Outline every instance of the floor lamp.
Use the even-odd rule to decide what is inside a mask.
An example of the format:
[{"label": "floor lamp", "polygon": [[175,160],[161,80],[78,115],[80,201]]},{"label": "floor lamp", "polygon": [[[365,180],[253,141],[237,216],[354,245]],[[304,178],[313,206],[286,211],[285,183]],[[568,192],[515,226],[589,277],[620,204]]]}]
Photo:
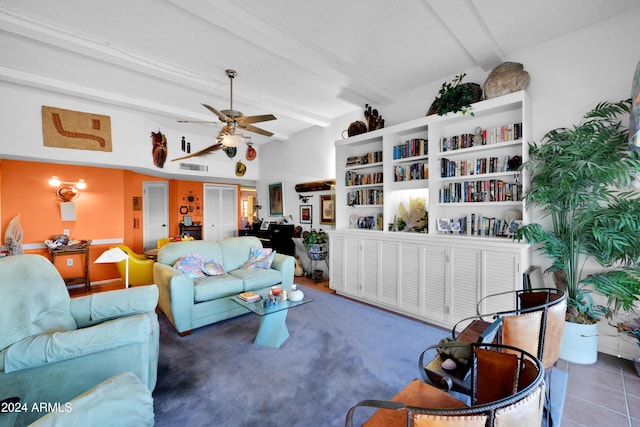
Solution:
[{"label": "floor lamp", "polygon": [[93,263],[116,263],[125,260],[125,288],[129,288],[129,257],[127,253],[118,247],[114,247],[102,253]]}]

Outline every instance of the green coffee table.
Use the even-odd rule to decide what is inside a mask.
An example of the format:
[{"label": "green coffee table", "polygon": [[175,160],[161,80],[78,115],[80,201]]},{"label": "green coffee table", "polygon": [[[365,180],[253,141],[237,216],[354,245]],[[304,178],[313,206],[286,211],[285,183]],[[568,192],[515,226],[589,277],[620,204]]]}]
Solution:
[{"label": "green coffee table", "polygon": [[264,302],[267,296],[262,294],[263,300],[255,302],[246,302],[235,296],[230,299],[236,303],[247,309],[260,317],[260,325],[254,343],[260,345],[275,348],[279,348],[286,340],[289,336],[289,332],[286,326],[286,318],[288,310],[313,301],[313,300],[305,297],[303,300],[294,302],[289,300],[279,301],[278,304],[265,306]]}]

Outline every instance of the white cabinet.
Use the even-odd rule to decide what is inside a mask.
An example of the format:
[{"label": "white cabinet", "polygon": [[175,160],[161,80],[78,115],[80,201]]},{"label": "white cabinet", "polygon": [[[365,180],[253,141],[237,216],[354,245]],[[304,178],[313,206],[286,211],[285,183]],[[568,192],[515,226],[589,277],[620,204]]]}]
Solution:
[{"label": "white cabinet", "polygon": [[[522,288],[522,273],[529,265],[529,250],[528,245],[495,239],[484,241],[462,236],[457,239],[413,233],[376,232],[345,229],[329,231],[332,250],[330,274],[330,285],[337,293],[444,327],[450,327],[463,318],[475,315],[478,301],[486,295]],[[484,312],[512,308],[512,298],[506,297],[493,300],[480,309]]]}]

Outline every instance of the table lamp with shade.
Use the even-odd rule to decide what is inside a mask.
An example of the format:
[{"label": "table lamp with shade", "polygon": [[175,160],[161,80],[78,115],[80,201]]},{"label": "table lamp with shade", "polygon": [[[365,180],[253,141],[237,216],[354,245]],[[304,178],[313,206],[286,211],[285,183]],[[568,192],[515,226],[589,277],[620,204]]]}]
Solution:
[{"label": "table lamp with shade", "polygon": [[129,255],[124,251],[118,247],[114,247],[102,253],[93,263],[116,263],[125,260],[125,288],[129,288]]}]

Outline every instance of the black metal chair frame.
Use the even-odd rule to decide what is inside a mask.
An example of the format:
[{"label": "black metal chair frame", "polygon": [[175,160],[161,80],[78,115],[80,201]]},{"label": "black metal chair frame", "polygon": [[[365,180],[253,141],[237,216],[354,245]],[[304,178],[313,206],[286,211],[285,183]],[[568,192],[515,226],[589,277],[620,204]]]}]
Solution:
[{"label": "black metal chair frame", "polygon": [[[488,415],[487,427],[494,426],[496,410],[512,405],[525,398],[536,388],[545,385],[544,368],[540,359],[526,351],[512,346],[489,343],[470,343],[464,345],[468,345],[473,348],[486,348],[500,350],[509,350],[517,354],[522,368],[525,360],[529,360],[537,367],[538,373],[535,379],[521,390],[510,396],[485,404],[475,405],[475,392],[476,386],[474,373],[476,368],[474,360],[471,364],[470,377],[471,384],[470,391],[471,405],[465,408],[447,409],[426,408],[411,406],[404,403],[380,400],[364,400],[359,402],[354,406],[350,408],[346,416],[345,427],[352,427],[355,410],[359,407],[372,407],[383,409],[401,410],[406,409],[408,413],[407,418],[407,425],[412,426],[412,413],[449,416]],[[425,350],[426,351],[434,349],[441,345],[434,345]],[[421,366],[420,372],[424,379],[425,373]],[[463,345],[462,343],[452,343],[446,345]]]},{"label": "black metal chair frame", "polygon": [[[494,340],[501,324],[502,319],[509,316],[519,315],[536,312],[543,310],[542,315],[541,327],[538,337],[538,351],[535,356],[539,359],[543,360],[543,355],[548,309],[566,299],[566,291],[555,288],[528,288],[520,290],[508,291],[489,295],[481,299],[476,306],[477,315],[465,318],[457,322],[452,329],[451,335],[454,340],[460,335],[455,333],[459,326],[472,320],[489,318],[494,321],[479,337],[478,342],[488,343]],[[441,377],[439,383],[434,383],[429,377],[423,360],[426,352],[439,346],[432,346],[425,350],[420,356],[418,363],[423,380],[428,383],[446,390],[460,392],[465,394],[469,392],[468,383],[468,368],[456,371],[449,376],[445,376],[437,373]],[[509,294],[515,295],[516,309],[483,314],[479,310],[485,300]],[[531,294],[547,294],[544,302],[533,306],[522,308],[522,295]],[[546,389],[547,415],[549,425],[551,425],[550,409],[551,397],[551,379],[552,369],[544,369],[545,377],[548,385]],[[502,344],[498,338],[497,344]]]}]

